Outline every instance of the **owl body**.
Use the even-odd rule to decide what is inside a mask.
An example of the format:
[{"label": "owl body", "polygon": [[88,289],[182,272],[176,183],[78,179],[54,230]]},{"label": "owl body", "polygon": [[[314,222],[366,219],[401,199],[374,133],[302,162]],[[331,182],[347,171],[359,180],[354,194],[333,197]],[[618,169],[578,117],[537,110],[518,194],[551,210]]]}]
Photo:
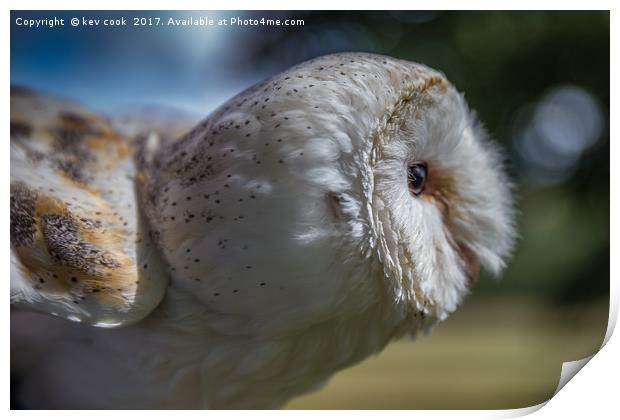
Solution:
[{"label": "owl body", "polygon": [[[513,242],[511,195],[497,153],[484,141],[462,98],[440,73],[417,64],[378,55],[349,53],[321,57],[292,68],[237,95],[178,140],[168,141],[151,134],[131,145],[135,153],[133,179],[139,211],[133,214],[137,224],[144,226],[144,240],[157,251],[148,257],[148,265],[155,264],[169,277],[161,305],[153,292],[147,300],[157,308],[140,320],[137,314],[122,328],[105,330],[26,313],[14,315],[15,348],[32,357],[38,373],[24,376],[22,399],[33,406],[53,407],[178,408],[272,408],[325,382],[333,373],[381,350],[391,339],[429,327],[457,308],[481,264],[495,273],[500,270]],[[408,170],[422,162],[429,172],[424,191],[413,190]],[[23,331],[18,325],[36,322],[46,334]],[[31,351],[43,334],[52,347]],[[80,318],[89,324],[98,313]],[[156,291],[160,282],[144,280]],[[147,259],[136,258],[137,268]]]}]

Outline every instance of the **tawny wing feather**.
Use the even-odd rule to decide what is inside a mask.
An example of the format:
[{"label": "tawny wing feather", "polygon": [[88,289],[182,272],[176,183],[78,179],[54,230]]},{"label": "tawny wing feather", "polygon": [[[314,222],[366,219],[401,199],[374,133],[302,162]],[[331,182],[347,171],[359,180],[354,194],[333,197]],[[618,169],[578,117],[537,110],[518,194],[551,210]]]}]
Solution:
[{"label": "tawny wing feather", "polygon": [[133,143],[112,127],[110,122],[74,103],[41,95],[25,89],[12,88],[11,99],[11,300],[13,305],[99,326],[123,325],[141,319],[157,306],[164,295],[168,279],[164,267],[152,242],[137,199]]}]

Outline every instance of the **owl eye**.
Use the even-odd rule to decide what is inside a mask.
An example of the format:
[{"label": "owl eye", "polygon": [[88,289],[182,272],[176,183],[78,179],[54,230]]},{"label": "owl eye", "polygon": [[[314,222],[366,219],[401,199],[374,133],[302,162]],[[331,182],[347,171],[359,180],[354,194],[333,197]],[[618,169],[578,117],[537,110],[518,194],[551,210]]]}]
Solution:
[{"label": "owl eye", "polygon": [[426,182],[427,176],[427,165],[421,162],[420,163],[416,163],[408,167],[408,183],[409,189],[412,194],[416,196],[421,194],[424,190]]}]

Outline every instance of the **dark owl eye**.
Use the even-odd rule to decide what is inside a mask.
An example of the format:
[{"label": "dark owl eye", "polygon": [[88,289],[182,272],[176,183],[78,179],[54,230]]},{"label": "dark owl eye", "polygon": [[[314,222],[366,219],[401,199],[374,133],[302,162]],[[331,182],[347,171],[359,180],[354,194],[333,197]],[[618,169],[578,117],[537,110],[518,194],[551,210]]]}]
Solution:
[{"label": "dark owl eye", "polygon": [[427,175],[427,164],[419,162],[421,163],[416,163],[408,167],[408,184],[410,192],[416,196],[422,193],[424,189],[426,183]]}]

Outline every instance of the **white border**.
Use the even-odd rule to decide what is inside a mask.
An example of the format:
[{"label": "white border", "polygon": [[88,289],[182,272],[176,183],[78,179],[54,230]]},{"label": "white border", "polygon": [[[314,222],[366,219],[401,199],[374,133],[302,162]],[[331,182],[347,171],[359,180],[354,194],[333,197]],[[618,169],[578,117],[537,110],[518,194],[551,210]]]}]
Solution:
[{"label": "white border", "polygon": [[[346,9],[373,10],[391,9],[404,10],[415,8],[421,10],[444,9],[461,9],[465,6],[474,9],[507,10],[565,9],[580,10],[611,10],[611,45],[618,45],[618,32],[614,26],[616,22],[614,6],[618,2],[593,0],[587,2],[526,0],[512,1],[471,0],[466,2],[454,0],[441,0],[418,2],[386,0],[379,2],[371,2],[367,0],[347,1],[322,0],[286,2],[282,1],[264,1],[232,0],[224,2],[210,2],[191,0],[162,1],[92,0],[86,3],[75,0],[48,1],[40,0],[21,1],[5,0],[6,9],[1,30],[3,41],[0,47],[3,60],[2,108],[3,134],[1,157],[3,165],[1,192],[5,204],[0,206],[5,221],[0,227],[7,246],[9,234],[8,224],[9,194],[9,144],[8,139],[10,92],[9,68],[10,52],[10,10],[34,10],[38,9],[75,10],[241,10],[338,10]],[[611,241],[611,286],[610,321],[603,349],[584,367],[575,380],[569,381],[559,393],[546,404],[515,410],[480,411],[333,411],[321,412],[320,416],[335,417],[376,418],[376,416],[409,419],[413,416],[417,418],[501,418],[514,417],[530,414],[537,419],[559,418],[568,419],[590,416],[608,418],[618,413],[617,392],[619,340],[612,335],[618,312],[618,277],[617,248],[614,238],[618,238],[618,224],[612,216],[610,233]],[[218,417],[244,417],[249,413],[235,411],[206,413],[198,411],[152,411],[145,415],[163,418],[170,414],[201,418],[206,415]],[[253,411],[252,418],[270,419],[293,415],[297,418],[313,418],[320,413],[313,411]],[[611,132],[610,138],[616,139],[618,131],[615,121],[620,121],[615,101],[618,93],[618,85],[611,76],[611,103],[610,110]],[[51,411],[40,414],[49,418],[78,418],[86,415],[101,418],[111,415],[107,412]],[[2,393],[6,402],[5,407],[9,408],[9,347],[7,341],[0,349],[5,360]],[[617,146],[611,140],[611,185],[618,185],[618,171],[613,164],[618,162]],[[611,75],[619,73],[617,50],[611,48]],[[9,305],[7,304],[2,322],[5,339],[9,338]],[[612,191],[610,199],[612,215],[616,214],[618,207],[618,194]],[[4,272],[8,274],[9,254],[8,249],[1,255]],[[14,412],[10,416],[29,418],[37,416],[39,412]],[[136,411],[124,411],[113,414],[122,418],[142,414]],[[5,297],[8,304],[9,284],[7,276],[3,284]]]}]

